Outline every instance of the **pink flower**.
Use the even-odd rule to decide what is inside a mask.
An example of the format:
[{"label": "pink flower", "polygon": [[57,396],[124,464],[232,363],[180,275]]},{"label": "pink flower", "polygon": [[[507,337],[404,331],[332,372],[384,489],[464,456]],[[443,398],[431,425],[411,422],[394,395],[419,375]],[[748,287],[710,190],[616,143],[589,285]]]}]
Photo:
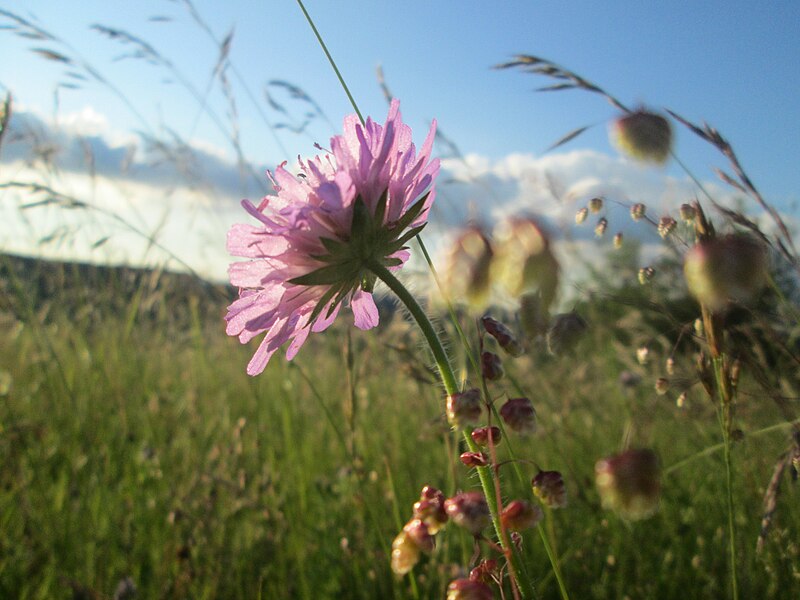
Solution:
[{"label": "pink flower", "polygon": [[403,245],[423,228],[435,194],[433,184],[439,170],[439,159],[429,160],[435,132],[435,121],[418,155],[412,142],[410,128],[402,122],[397,100],[392,102],[384,127],[368,119],[364,126],[354,114],[344,118],[344,134],[331,138],[331,154],[300,162],[301,175],[295,177],[281,164],[271,176],[276,195],[266,196],[257,207],[245,199],[241,205],[260,223],[256,225],[236,224],[229,230],[227,245],[229,253],[252,260],[233,263],[229,269],[230,282],[240,288],[239,298],[229,306],[226,318],[228,335],[236,335],[243,344],[262,333],[266,334],[247,367],[248,375],[261,374],[273,354],[288,341],[287,359],[292,360],[311,332],[321,332],[333,323],[342,305],[350,305],[357,328],[370,329],[378,324],[378,312],[372,294],[376,277],[369,266],[400,268],[410,256]]}]

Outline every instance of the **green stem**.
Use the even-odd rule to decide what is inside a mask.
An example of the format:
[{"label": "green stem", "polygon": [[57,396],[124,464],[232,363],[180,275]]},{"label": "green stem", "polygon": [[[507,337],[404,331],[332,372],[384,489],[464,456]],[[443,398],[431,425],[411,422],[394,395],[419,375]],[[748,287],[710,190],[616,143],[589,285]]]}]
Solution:
[{"label": "green stem", "polygon": [[[446,353],[434,328],[421,306],[405,287],[387,268],[375,261],[370,261],[367,265],[374,275],[389,287],[406,307],[419,327],[430,348],[438,368],[445,392],[449,395],[459,393],[458,383]],[[508,550],[504,541],[498,511],[495,487],[489,467],[481,467],[476,469],[490,512],[496,535],[504,550]],[[517,579],[523,598],[536,598],[535,591],[529,578]],[[480,450],[466,429],[463,433],[465,442],[472,453]],[[510,565],[515,572],[520,572],[520,557],[512,550]]]},{"label": "green stem", "polygon": [[361,122],[363,124],[365,121],[353,97],[327,47],[305,7],[302,0],[296,0],[318,41],[321,47],[333,69],[350,102]]}]

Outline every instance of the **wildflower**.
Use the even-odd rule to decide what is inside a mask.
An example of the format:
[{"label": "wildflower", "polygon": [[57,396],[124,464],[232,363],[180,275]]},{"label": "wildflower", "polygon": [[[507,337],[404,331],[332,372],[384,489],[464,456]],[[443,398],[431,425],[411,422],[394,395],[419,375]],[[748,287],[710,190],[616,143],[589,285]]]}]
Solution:
[{"label": "wildflower", "polygon": [[495,445],[499,443],[501,439],[501,431],[499,427],[493,426],[489,427],[487,426],[474,429],[471,434],[473,441],[480,446],[487,446],[490,440]]},{"label": "wildflower", "polygon": [[461,454],[460,459],[463,464],[468,467],[486,467],[489,463],[489,458],[484,452],[472,452],[468,451]]},{"label": "wildflower", "polygon": [[237,224],[228,232],[228,252],[252,260],[232,264],[229,269],[231,283],[240,287],[239,299],[228,307],[226,332],[245,343],[262,333],[266,334],[246,369],[251,376],[262,372],[273,354],[288,341],[287,359],[292,360],[311,332],[321,332],[333,323],[342,305],[348,304],[353,312],[356,328],[367,329],[377,326],[379,314],[371,293],[376,279],[370,267],[400,268],[410,256],[403,245],[423,228],[435,194],[433,183],[439,169],[439,160],[429,160],[435,131],[434,123],[418,155],[411,141],[411,129],[401,121],[398,101],[393,101],[384,127],[369,119],[363,126],[354,114],[344,119],[344,133],[331,139],[331,155],[300,162],[301,177],[294,177],[281,164],[271,176],[276,193],[265,197],[257,207],[246,199],[242,204],[247,212],[260,222],[257,226]]},{"label": "wildflower", "polygon": [[513,500],[501,511],[500,518],[503,524],[507,529],[515,531],[520,531],[534,526],[542,519],[543,515],[541,508],[526,501],[522,500]]},{"label": "wildflower", "polygon": [[422,489],[420,500],[413,505],[413,514],[415,519],[418,519],[425,523],[430,534],[434,535],[448,522],[448,517],[444,508],[445,498],[443,493],[439,490],[431,486],[426,486]]},{"label": "wildflower", "polygon": [[621,151],[634,159],[662,164],[666,161],[669,156],[672,146],[672,128],[666,117],[640,109],[634,112],[630,112],[618,118],[612,123],[610,131],[612,139]]},{"label": "wildflower", "polygon": [[684,273],[690,293],[701,303],[713,311],[723,310],[730,302],[745,304],[752,301],[767,281],[768,259],[766,248],[753,238],[742,234],[733,234],[698,243],[687,252],[684,261]]},{"label": "wildflower", "polygon": [[521,345],[509,328],[502,323],[489,316],[483,316],[481,321],[487,333],[494,338],[502,349],[512,357],[518,357],[523,353],[523,349]]},{"label": "wildflower", "polygon": [[453,427],[458,428],[462,428],[468,425],[473,425],[477,423],[481,416],[483,407],[481,400],[480,392],[477,388],[473,388],[460,393],[448,395],[446,399],[446,411],[448,420]]},{"label": "wildflower", "polygon": [[490,513],[488,505],[484,496],[481,492],[473,491],[475,492],[463,492],[445,501],[445,509],[448,515],[453,522],[469,531],[474,535],[478,535],[490,522]]},{"label": "wildflower", "polygon": [[588,216],[589,209],[585,207],[581,207],[576,213],[575,218],[575,223],[578,225],[583,224],[586,220]]},{"label": "wildflower", "polygon": [[631,216],[634,221],[638,221],[645,217],[646,213],[646,206],[642,203],[636,203],[631,206],[630,211]]},{"label": "wildflower", "polygon": [[667,237],[676,229],[677,223],[675,219],[669,216],[664,216],[660,218],[657,228],[659,235],[663,238]]},{"label": "wildflower", "polygon": [[487,351],[481,352],[481,370],[483,377],[490,381],[495,381],[501,379],[505,373],[500,358],[497,354]]},{"label": "wildflower", "polygon": [[491,588],[486,584],[481,581],[468,579],[458,579],[451,582],[448,586],[446,600],[493,600],[494,596]]},{"label": "wildflower", "polygon": [[647,449],[633,449],[597,462],[595,469],[597,487],[604,507],[617,511],[625,518],[632,520],[642,519],[654,513],[658,506],[660,491],[660,470],[658,460],[654,452]]},{"label": "wildflower", "polygon": [[513,431],[524,434],[533,433],[537,430],[536,412],[531,402],[528,398],[521,397],[509,399],[500,410],[500,416],[508,427]]},{"label": "wildflower", "polygon": [[534,493],[545,505],[551,508],[563,508],[567,505],[565,484],[561,473],[557,471],[540,471],[532,480],[532,485]]},{"label": "wildflower", "polygon": [[488,302],[491,289],[491,274],[494,252],[487,237],[479,227],[473,226],[464,230],[456,239],[452,246],[448,257],[445,280],[445,285],[449,296],[458,299],[463,299],[470,305],[479,310],[484,308]]}]

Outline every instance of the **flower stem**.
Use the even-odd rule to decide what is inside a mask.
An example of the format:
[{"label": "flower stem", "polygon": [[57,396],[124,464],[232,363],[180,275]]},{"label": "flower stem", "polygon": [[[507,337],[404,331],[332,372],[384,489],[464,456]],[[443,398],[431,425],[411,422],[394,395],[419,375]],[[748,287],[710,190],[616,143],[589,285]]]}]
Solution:
[{"label": "flower stem", "polygon": [[[448,395],[459,393],[458,383],[443,346],[433,326],[421,306],[400,281],[385,267],[375,261],[370,261],[367,265],[371,272],[390,288],[409,311],[420,329],[430,348],[439,371],[443,387]],[[481,467],[476,469],[490,512],[496,535],[504,551],[512,550],[509,564],[510,572],[515,573],[514,578],[519,586],[523,598],[535,598],[536,594],[532,584],[528,579],[522,580],[515,574],[520,572],[520,556],[505,542],[499,517],[496,490],[489,467]],[[468,432],[464,430],[464,439],[471,452],[480,451]]]},{"label": "flower stem", "polygon": [[313,31],[321,47],[333,69],[351,104],[362,125],[365,121],[352,95],[328,49],[303,3],[302,0],[296,0],[305,17]]}]

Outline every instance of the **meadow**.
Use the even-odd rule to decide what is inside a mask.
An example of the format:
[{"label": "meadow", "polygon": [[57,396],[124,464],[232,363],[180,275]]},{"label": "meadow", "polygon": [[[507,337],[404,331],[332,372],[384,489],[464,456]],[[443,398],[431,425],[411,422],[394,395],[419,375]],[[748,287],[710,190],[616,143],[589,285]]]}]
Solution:
[{"label": "meadow", "polygon": [[[458,462],[459,440],[444,419],[443,400],[416,332],[401,314],[394,314],[378,332],[350,332],[345,324],[317,339],[294,362],[274,361],[258,379],[242,375],[249,351],[220,332],[220,317],[231,291],[170,274],[24,261],[3,259],[1,447],[2,451],[0,598],[127,598],[123,582],[130,577],[140,598],[437,598],[469,562],[473,549],[470,535],[451,526],[440,533],[436,551],[413,570],[416,588],[390,571],[391,542],[423,485],[434,485],[449,494],[476,486],[474,476]],[[509,374],[498,393],[528,393],[539,414],[539,430],[534,436],[510,438],[530,478],[541,468],[563,472],[569,505],[551,513],[558,553],[570,595],[577,598],[704,598],[726,596],[725,485],[719,430],[713,403],[695,388],[680,409],[674,392],[658,396],[652,386],[672,345],[663,313],[647,320],[640,289],[616,290],[627,302],[606,300],[580,307],[591,327],[572,354],[556,359],[540,348],[505,365]],[[779,407],[749,380],[742,381],[737,421],[744,434],[734,445],[736,514],[741,593],[744,598],[792,598],[800,590],[796,533],[800,519],[796,486],[786,475],[762,552],[756,554],[764,494],[791,432]],[[649,519],[631,523],[602,508],[593,482],[596,459],[629,444],[653,447],[665,467],[660,511]],[[541,598],[560,597],[538,534],[533,530],[524,534],[523,550]],[[649,365],[639,365],[633,350],[646,340],[655,352]],[[504,468],[504,493],[531,496]],[[789,369],[774,381],[788,392],[798,385]],[[677,369],[692,371],[692,352],[676,353]],[[618,377],[623,370],[640,376],[641,382],[623,386]],[[685,298],[669,306],[677,316],[692,308]]]}]

